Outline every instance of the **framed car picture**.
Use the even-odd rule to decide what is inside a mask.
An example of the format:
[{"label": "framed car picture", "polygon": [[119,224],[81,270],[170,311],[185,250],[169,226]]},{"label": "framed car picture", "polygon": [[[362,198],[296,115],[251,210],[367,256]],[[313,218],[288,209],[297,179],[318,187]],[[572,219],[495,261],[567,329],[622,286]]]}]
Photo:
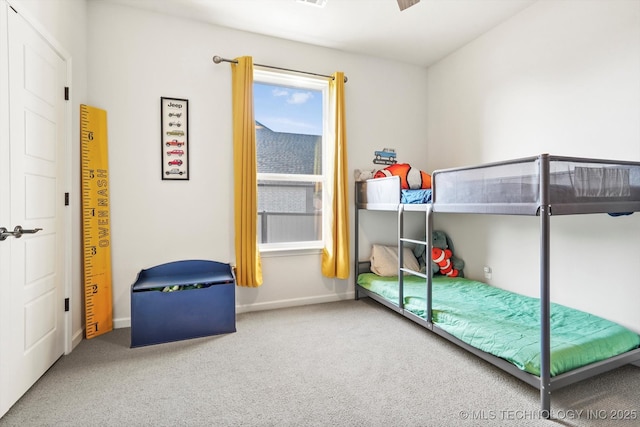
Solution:
[{"label": "framed car picture", "polygon": [[188,100],[175,98],[161,97],[161,158],[162,164],[161,171],[163,180],[189,180],[189,159],[188,152],[189,148],[188,139]]}]

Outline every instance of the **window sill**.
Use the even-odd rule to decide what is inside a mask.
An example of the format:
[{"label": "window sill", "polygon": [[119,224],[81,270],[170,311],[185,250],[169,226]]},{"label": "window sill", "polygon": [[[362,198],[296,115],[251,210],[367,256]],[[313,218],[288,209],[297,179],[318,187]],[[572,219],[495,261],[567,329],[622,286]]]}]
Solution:
[{"label": "window sill", "polygon": [[263,257],[292,256],[317,255],[322,253],[323,248],[318,246],[310,246],[294,248],[296,247],[287,246],[285,247],[277,247],[259,248],[260,255]]}]

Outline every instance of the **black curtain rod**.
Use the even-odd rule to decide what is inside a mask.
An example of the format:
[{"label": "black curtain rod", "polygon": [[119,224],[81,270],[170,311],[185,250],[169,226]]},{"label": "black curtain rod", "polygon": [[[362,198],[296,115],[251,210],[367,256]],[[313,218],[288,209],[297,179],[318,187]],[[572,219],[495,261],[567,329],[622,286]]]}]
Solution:
[{"label": "black curtain rod", "polygon": [[[254,65],[256,66],[286,71],[323,77],[330,79],[333,79],[333,76],[326,75],[315,73],[309,72],[290,69],[260,64],[255,63]],[[237,64],[239,62],[236,60],[232,60],[223,58],[219,56],[215,55],[213,58],[213,62],[217,64],[224,62],[233,63]],[[345,75],[344,80],[345,84],[348,80],[348,79]]]}]

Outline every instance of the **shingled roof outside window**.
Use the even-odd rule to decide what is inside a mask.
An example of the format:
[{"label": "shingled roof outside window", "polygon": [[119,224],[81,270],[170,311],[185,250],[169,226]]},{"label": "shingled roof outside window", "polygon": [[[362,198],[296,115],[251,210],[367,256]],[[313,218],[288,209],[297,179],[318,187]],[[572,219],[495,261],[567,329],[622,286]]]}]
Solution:
[{"label": "shingled roof outside window", "polygon": [[[321,225],[319,220],[321,213],[321,187],[312,182],[278,181],[262,180],[258,179],[259,242],[266,243],[321,240]],[[276,132],[256,120],[257,165],[259,174],[278,173],[276,174],[313,175],[322,174],[322,136]]]},{"label": "shingled roof outside window", "polygon": [[311,135],[275,132],[256,121],[256,134],[258,173],[303,174],[319,174],[322,170],[322,135]]}]

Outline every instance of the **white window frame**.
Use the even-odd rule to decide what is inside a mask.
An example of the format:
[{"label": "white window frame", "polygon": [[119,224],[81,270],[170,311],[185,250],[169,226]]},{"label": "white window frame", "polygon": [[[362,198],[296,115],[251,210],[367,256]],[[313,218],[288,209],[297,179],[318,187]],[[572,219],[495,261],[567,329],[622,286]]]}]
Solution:
[{"label": "white window frame", "polygon": [[329,84],[326,78],[316,78],[292,73],[254,68],[254,82],[314,90],[322,92],[322,114],[323,118],[322,129],[322,175],[283,174],[257,173],[257,180],[267,181],[272,180],[297,182],[320,182],[322,186],[322,239],[313,241],[284,242],[272,243],[259,243],[258,248],[261,253],[292,251],[303,251],[310,250],[318,253],[324,246],[327,225],[325,216],[326,202],[327,176],[331,169],[329,165],[331,150],[328,143],[329,127],[329,105],[328,101],[329,91]]}]

